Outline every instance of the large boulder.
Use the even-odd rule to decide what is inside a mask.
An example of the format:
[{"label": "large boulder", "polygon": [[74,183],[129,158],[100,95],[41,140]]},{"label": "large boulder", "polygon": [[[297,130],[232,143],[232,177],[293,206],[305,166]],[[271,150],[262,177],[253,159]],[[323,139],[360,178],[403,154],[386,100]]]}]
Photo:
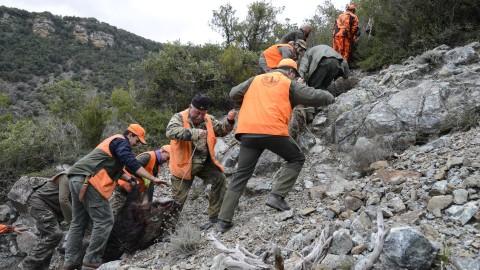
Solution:
[{"label": "large boulder", "polygon": [[439,250],[419,231],[411,227],[398,227],[396,228],[392,228],[390,233],[385,240],[382,253],[380,259],[381,265],[379,269],[414,269],[418,270],[427,269],[429,270]]},{"label": "large boulder", "polygon": [[50,180],[48,178],[40,177],[31,177],[23,176],[16,182],[7,195],[8,198],[12,201],[12,205],[20,212],[27,212],[27,201],[32,192],[37,188],[43,185],[46,181]]}]

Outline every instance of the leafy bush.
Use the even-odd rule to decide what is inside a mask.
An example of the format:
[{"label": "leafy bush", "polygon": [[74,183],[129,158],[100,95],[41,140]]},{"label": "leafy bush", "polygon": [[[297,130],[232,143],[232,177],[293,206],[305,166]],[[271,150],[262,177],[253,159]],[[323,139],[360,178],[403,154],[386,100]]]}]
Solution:
[{"label": "leafy bush", "polygon": [[32,120],[26,119],[8,123],[5,129],[0,132],[0,162],[2,165],[0,176],[3,181],[0,181],[2,186],[0,195],[4,196],[14,182],[22,175],[38,171],[54,164],[73,163],[82,151],[79,144],[80,134],[75,126],[71,122],[62,120],[58,118],[46,116]]},{"label": "leafy bush", "polygon": [[101,93],[93,93],[93,94],[78,112],[75,117],[75,121],[79,130],[81,131],[82,135],[82,140],[86,148],[93,148],[99,144],[100,142],[103,131],[106,126],[110,116],[110,110],[106,105],[105,94]]},{"label": "leafy bush", "polygon": [[173,115],[172,111],[168,109],[163,110],[159,110],[150,106],[146,106],[138,102],[135,98],[137,95],[137,91],[132,84],[128,91],[121,88],[116,89],[112,94],[110,100],[112,107],[112,116],[109,122],[108,135],[124,130],[130,123],[140,123],[146,130],[147,134],[146,139],[148,143],[148,148],[151,149],[158,148],[165,144],[169,144],[169,139],[165,138],[166,127],[170,119]]},{"label": "leafy bush", "polygon": [[372,69],[377,69],[386,64],[397,63],[409,56],[419,54],[443,44],[451,46],[463,45],[470,40],[478,40],[480,32],[479,28],[474,26],[480,24],[480,18],[478,14],[480,10],[480,3],[475,0],[448,0],[444,1],[426,0],[403,1],[399,0],[355,0],[358,10],[357,14],[363,26],[370,18],[373,22],[373,29],[375,34],[369,38],[361,38],[360,42],[365,44],[358,49],[365,58],[360,64],[361,68]]},{"label": "leafy bush", "polygon": [[61,118],[68,119],[72,120],[75,113],[82,107],[86,100],[85,93],[87,89],[82,83],[73,81],[63,80],[55,83],[45,88],[44,94],[45,94],[48,101],[48,106],[51,113]]}]

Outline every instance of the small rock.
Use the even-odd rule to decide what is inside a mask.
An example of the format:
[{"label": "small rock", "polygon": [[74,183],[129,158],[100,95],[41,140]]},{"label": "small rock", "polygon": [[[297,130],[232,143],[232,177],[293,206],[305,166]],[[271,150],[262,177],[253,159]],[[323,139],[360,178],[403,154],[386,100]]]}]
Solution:
[{"label": "small rock", "polygon": [[290,219],[294,217],[294,211],[295,210],[291,209],[290,210],[282,212],[278,214],[277,215],[278,220],[283,221],[288,220],[286,219]]},{"label": "small rock", "polygon": [[453,193],[454,199],[453,197],[453,202],[460,205],[465,204],[468,200],[468,191],[464,189],[457,189],[459,190],[454,190]]},{"label": "small rock", "polygon": [[325,197],[325,193],[327,190],[328,189],[326,185],[319,185],[313,187],[309,190],[310,196],[313,199],[321,200],[322,199]]},{"label": "small rock", "polygon": [[427,209],[432,212],[434,212],[434,210],[442,210],[448,207],[453,201],[453,196],[449,195],[444,195],[440,196],[436,196],[431,198],[428,202],[428,204]]},{"label": "small rock", "polygon": [[303,216],[306,216],[316,211],[316,209],[311,207],[310,208],[306,208],[302,210],[301,210],[300,214]]},{"label": "small rock", "polygon": [[384,169],[388,168],[388,161],[382,160],[384,161],[377,161],[369,165],[368,169],[373,171],[376,170],[380,169]]},{"label": "small rock", "polygon": [[353,197],[358,199],[363,200],[365,199],[365,194],[360,191],[356,190],[352,190],[354,191],[351,191],[349,195]]},{"label": "small rock", "polygon": [[365,244],[361,244],[357,246],[356,245],[353,249],[352,247],[351,254],[354,255],[360,254],[365,250],[366,250],[368,246]]},{"label": "small rock", "polygon": [[464,161],[464,157],[452,157],[454,158],[449,158],[447,161],[446,166],[450,169],[454,167],[463,165]]},{"label": "small rock", "polygon": [[336,214],[337,215],[338,215],[342,212],[341,211],[338,205],[331,205],[330,207],[329,205],[329,210],[330,210]]},{"label": "small rock", "polygon": [[351,210],[356,211],[362,207],[364,203],[363,202],[363,201],[357,198],[349,196],[348,195],[345,199],[345,204],[347,208]]}]

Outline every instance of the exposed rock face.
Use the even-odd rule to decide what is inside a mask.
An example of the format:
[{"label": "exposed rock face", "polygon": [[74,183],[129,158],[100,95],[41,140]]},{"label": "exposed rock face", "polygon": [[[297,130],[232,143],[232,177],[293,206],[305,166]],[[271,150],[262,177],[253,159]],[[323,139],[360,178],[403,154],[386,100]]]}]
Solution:
[{"label": "exposed rock face", "polygon": [[86,30],[83,26],[79,25],[76,25],[74,29],[73,35],[74,33],[75,38],[80,44],[84,44],[88,43],[89,38]]},{"label": "exposed rock face", "polygon": [[466,123],[473,113],[480,110],[480,86],[479,59],[480,43],[475,42],[466,46],[453,49],[443,46],[437,48],[405,62],[401,65],[393,65],[376,75],[368,76],[361,79],[357,87],[338,97],[335,103],[328,107],[328,117],[331,124],[323,133],[330,142],[335,143],[344,148],[355,145],[360,138],[369,141],[376,141],[380,144],[386,144],[402,150],[420,140],[447,132]]},{"label": "exposed rock face", "polygon": [[108,34],[101,31],[97,31],[89,35],[93,45],[98,48],[104,48],[108,46],[112,47],[114,43],[114,39],[113,35]]},{"label": "exposed rock face", "polygon": [[89,35],[87,29],[82,25],[77,24],[74,29],[73,34],[75,37],[76,41],[82,44],[87,44],[90,40],[96,48],[104,48],[113,46],[114,42],[114,36],[101,31],[97,31],[92,33]]},{"label": "exposed rock face", "polygon": [[44,184],[49,178],[37,177],[30,177],[24,176],[19,179],[14,185],[10,191],[7,196],[12,202],[18,211],[26,212],[26,207],[27,201],[34,188],[38,187]]},{"label": "exposed rock face", "polygon": [[32,28],[33,32],[40,36],[41,37],[46,37],[55,32],[54,24],[51,20],[44,17],[39,17],[34,19],[33,27]]}]

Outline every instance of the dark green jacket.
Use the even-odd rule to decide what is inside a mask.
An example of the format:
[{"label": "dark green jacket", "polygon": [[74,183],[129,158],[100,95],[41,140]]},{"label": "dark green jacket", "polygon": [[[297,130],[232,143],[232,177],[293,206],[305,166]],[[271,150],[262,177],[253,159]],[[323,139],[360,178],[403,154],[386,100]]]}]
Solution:
[{"label": "dark green jacket", "polygon": [[[316,107],[326,105],[333,103],[335,99],[332,94],[326,91],[318,89],[313,88],[306,85],[298,82],[294,80],[291,80],[289,97],[292,108],[293,108],[297,105],[301,105],[312,106]],[[230,97],[236,104],[241,105],[244,97],[250,85],[255,77],[252,77],[246,81],[232,88],[230,92]],[[270,72],[280,72],[286,76],[285,71],[281,69],[277,69]]]},{"label": "dark green jacket", "polygon": [[317,68],[320,62],[324,58],[334,58],[338,60],[337,68],[339,69],[339,76],[341,76],[345,79],[349,77],[349,71],[348,64],[341,55],[332,48],[326,45],[318,45],[308,49],[304,54],[300,62],[299,66],[298,71],[301,77],[307,82],[309,77]]}]

